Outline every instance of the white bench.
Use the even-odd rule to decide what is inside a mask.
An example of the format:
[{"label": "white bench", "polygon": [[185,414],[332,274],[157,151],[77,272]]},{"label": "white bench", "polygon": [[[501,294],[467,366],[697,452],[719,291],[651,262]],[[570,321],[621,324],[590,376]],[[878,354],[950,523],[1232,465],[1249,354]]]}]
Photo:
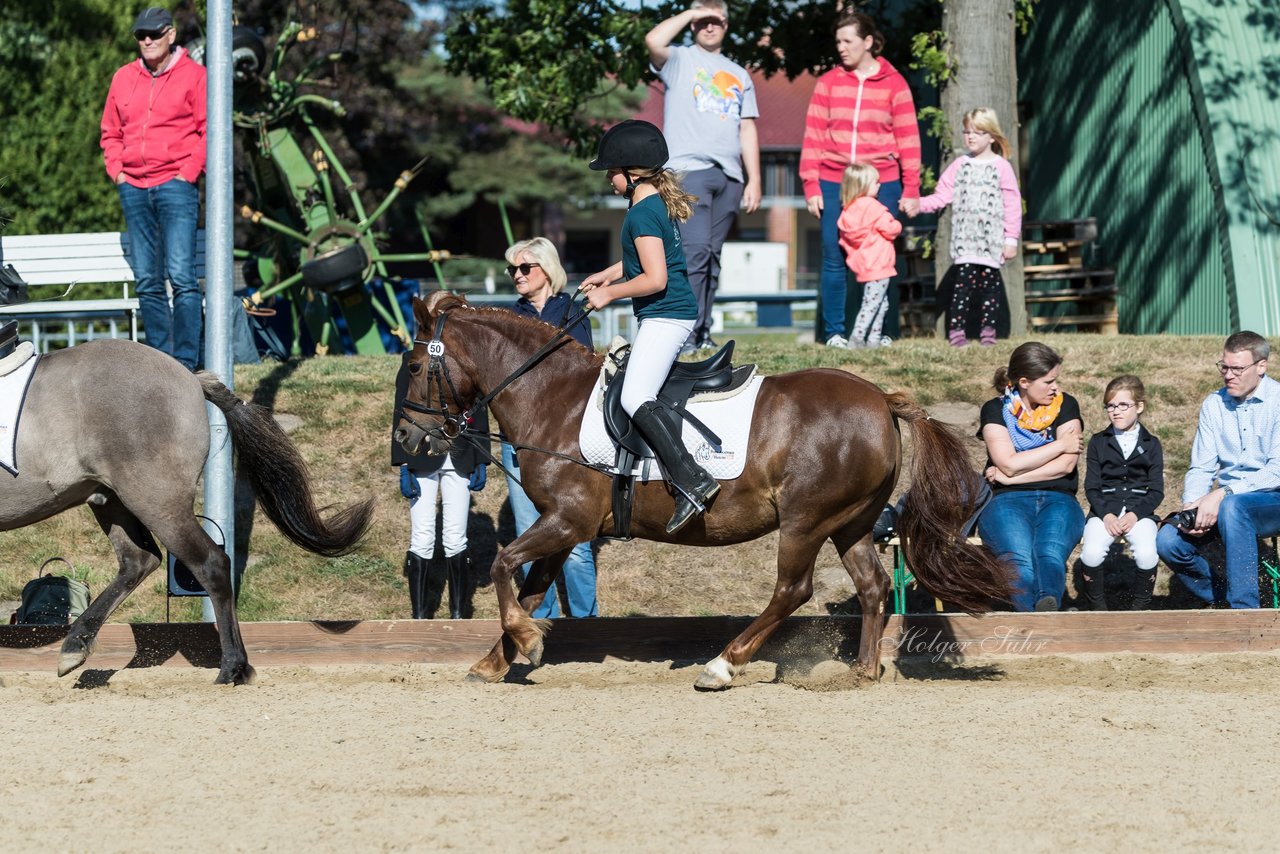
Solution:
[{"label": "white bench", "polygon": [[[40,352],[47,352],[50,343],[59,342],[70,346],[102,335],[101,325],[106,324],[105,336],[121,338],[122,322],[132,340],[138,340],[138,298],[129,295],[129,283],[136,281],[129,260],[129,243],[125,232],[101,232],[51,235],[0,235],[0,265],[11,265],[30,286],[54,285],[63,288],[72,284],[122,283],[121,297],[104,299],[38,299],[18,305],[0,306],[0,320],[14,318],[31,322],[26,334]],[[197,275],[202,281],[205,275],[205,231],[197,231],[196,259]],[[61,332],[49,331],[55,325],[63,328]]]}]

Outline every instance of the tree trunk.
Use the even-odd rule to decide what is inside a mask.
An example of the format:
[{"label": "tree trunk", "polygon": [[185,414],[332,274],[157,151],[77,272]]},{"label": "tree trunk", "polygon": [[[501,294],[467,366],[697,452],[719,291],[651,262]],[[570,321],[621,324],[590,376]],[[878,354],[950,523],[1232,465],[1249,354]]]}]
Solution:
[{"label": "tree trunk", "polygon": [[[943,29],[947,38],[949,55],[955,67],[953,75],[941,90],[941,106],[950,124],[950,142],[955,154],[963,153],[962,118],[966,112],[981,106],[995,109],[1012,149],[1008,156],[1017,173],[1018,156],[1017,83],[1014,0],[945,0],[943,16]],[[1022,258],[1020,254],[1001,268],[1009,303],[1011,335],[1021,335],[1027,331],[1027,321]],[[935,248],[937,282],[941,280],[949,264],[950,210],[940,219]],[[944,164],[950,161],[944,148]]]}]

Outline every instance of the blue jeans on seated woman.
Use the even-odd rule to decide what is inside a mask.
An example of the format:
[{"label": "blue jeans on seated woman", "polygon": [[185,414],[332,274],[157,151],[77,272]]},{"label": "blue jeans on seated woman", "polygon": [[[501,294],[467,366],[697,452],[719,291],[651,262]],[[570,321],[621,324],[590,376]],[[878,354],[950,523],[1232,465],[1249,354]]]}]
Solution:
[{"label": "blue jeans on seated woman", "polygon": [[[200,361],[203,302],[196,271],[196,244],[199,209],[199,192],[196,185],[176,178],[154,187],[141,189],[126,182],[117,187],[128,231],[130,262],[136,281],[136,290],[147,344],[172,356],[189,369],[194,369]],[[166,278],[172,290],[173,304],[171,309],[166,286]]]},{"label": "blue jeans on seated woman", "polygon": [[1055,610],[1060,607],[1065,590],[1067,558],[1081,539],[1086,519],[1075,497],[1062,492],[1050,490],[1011,490],[994,496],[981,515],[978,530],[986,548],[1012,565],[1016,572],[1013,606],[1016,611],[1034,611],[1037,603],[1046,597],[1052,597],[1056,602]]},{"label": "blue jeans on seated woman", "polygon": [[[552,584],[540,605],[530,615],[536,619],[560,617],[559,585],[562,580],[567,592],[568,617],[594,617],[598,615],[596,595],[596,569],[590,540],[575,546],[563,565],[559,580]],[[521,535],[538,520],[539,513],[520,485],[508,476],[506,480],[517,536]],[[507,470],[518,477],[520,473],[513,447],[508,443],[502,442],[502,463]],[[530,571],[532,563],[524,565],[525,574]]]},{"label": "blue jeans on seated woman", "polygon": [[[1253,492],[1226,496],[1220,505],[1218,523],[1214,529],[1199,537],[1186,534],[1171,524],[1162,526],[1157,535],[1157,552],[1191,592],[1206,603],[1224,603],[1231,608],[1260,608],[1258,577],[1258,538],[1280,535],[1280,492]],[[1225,553],[1225,575],[1216,577],[1201,551],[1219,537]]]}]

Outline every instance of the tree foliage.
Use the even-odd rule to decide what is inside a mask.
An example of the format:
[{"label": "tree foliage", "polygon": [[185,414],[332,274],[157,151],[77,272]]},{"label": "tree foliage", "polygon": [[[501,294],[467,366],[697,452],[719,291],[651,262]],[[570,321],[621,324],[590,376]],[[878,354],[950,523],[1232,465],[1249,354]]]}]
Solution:
[{"label": "tree foliage", "polygon": [[116,193],[103,167],[98,141],[102,109],[112,74],[136,49],[127,31],[137,10],[106,0],[21,0],[7,5],[0,28],[0,124],[0,178],[6,179],[5,205],[14,218],[10,233],[107,230],[124,227]]},{"label": "tree foliage", "polygon": [[[584,149],[590,149],[598,135],[599,123],[592,109],[613,89],[631,89],[650,79],[644,36],[654,25],[688,6],[683,0],[669,0],[637,10],[615,0],[513,0],[500,6],[484,3],[459,13],[445,40],[450,69],[485,83],[497,108],[517,118],[557,129]],[[821,73],[835,64],[833,29],[839,5],[825,0],[794,0],[782,3],[763,0],[730,3],[730,24],[725,51],[737,61],[770,75],[781,72],[791,79],[804,72]],[[910,34],[937,26],[939,15],[937,0],[870,0],[858,6],[874,16],[886,35],[886,55],[896,67],[905,68],[910,59]]]},{"label": "tree foliage", "polygon": [[[413,208],[418,206],[431,225],[438,247],[474,253],[495,228],[479,228],[465,213],[488,210],[497,203],[532,208],[586,194],[598,184],[560,135],[510,120],[474,82],[449,72],[439,48],[443,30],[455,14],[474,5],[468,0],[432,4],[443,16],[425,16],[410,0],[315,0],[304,5],[284,0],[236,0],[236,23],[258,30],[271,51],[282,28],[292,19],[315,28],[316,37],[290,50],[285,67],[296,70],[313,57],[344,50],[349,61],[329,65],[314,93],[343,102],[344,116],[315,115],[367,202],[382,198],[402,171],[426,156],[427,165],[386,219],[389,242],[421,248]],[[110,0],[21,0],[0,19],[0,153],[4,206],[14,216],[10,234],[116,230],[124,227],[117,196],[103,169],[98,139],[103,104],[113,72],[138,54],[129,32],[136,8]],[[174,8],[181,43],[203,33],[204,0]],[[597,114],[616,119],[639,106],[641,94],[620,90],[596,101]],[[248,202],[248,182],[241,177],[236,198]]]}]

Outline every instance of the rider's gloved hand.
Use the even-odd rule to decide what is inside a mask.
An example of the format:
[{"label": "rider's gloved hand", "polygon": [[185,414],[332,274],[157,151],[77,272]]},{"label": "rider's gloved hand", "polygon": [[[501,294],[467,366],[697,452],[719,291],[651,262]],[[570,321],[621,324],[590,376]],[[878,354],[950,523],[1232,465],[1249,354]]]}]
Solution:
[{"label": "rider's gloved hand", "polygon": [[400,488],[402,495],[407,499],[412,500],[421,496],[421,490],[419,485],[417,479],[406,464],[400,466]]}]

